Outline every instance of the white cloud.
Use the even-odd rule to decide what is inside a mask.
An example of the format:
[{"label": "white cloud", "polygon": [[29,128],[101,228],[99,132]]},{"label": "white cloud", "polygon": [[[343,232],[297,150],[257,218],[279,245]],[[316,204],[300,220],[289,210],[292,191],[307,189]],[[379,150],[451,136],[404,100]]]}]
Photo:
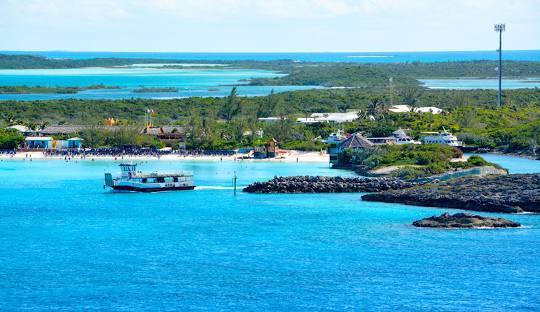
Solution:
[{"label": "white cloud", "polygon": [[360,50],[365,51],[398,50],[469,50],[494,48],[492,25],[499,22],[507,23],[507,45],[515,49],[540,48],[540,0],[501,1],[497,0],[280,0],[0,0],[0,49],[48,49],[174,51],[184,50],[197,51],[327,51]]}]

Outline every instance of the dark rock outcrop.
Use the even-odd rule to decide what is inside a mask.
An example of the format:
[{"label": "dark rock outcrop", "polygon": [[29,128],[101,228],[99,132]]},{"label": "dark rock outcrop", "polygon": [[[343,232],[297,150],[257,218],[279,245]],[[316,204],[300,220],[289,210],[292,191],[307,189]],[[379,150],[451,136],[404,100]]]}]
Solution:
[{"label": "dark rock outcrop", "polygon": [[444,228],[482,228],[486,227],[491,228],[512,228],[522,226],[518,223],[510,220],[500,218],[482,217],[482,216],[463,213],[457,213],[452,215],[445,213],[440,216],[434,216],[413,222],[413,225],[417,227]]},{"label": "dark rock outcrop", "polygon": [[336,177],[312,176],[295,176],[293,177],[278,177],[266,182],[256,182],[244,188],[243,192],[254,193],[336,193],[359,192],[378,192],[397,189],[411,188],[419,183],[406,181],[396,178],[377,178],[355,177],[350,178]]},{"label": "dark rock outcrop", "polygon": [[479,177],[469,177],[451,180],[444,182],[421,185],[405,189],[392,190],[379,193],[362,195],[362,199],[368,201],[375,201],[422,206],[450,208],[479,211],[515,213],[522,211],[540,213],[540,174],[515,174],[506,175]]}]

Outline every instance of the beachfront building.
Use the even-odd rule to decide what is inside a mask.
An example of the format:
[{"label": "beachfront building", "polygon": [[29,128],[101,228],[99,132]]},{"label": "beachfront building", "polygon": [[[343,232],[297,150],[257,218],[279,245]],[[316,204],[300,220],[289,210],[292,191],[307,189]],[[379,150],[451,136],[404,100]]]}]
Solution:
[{"label": "beachfront building", "polygon": [[142,134],[146,134],[157,138],[166,145],[170,147],[177,146],[180,148],[185,148],[186,144],[186,137],[185,130],[183,127],[172,125],[165,125],[163,126],[148,126],[144,127],[141,131]]},{"label": "beachfront building", "polygon": [[53,139],[54,138],[50,137],[30,136],[25,138],[25,147],[28,149],[52,149],[53,147]]},{"label": "beachfront building", "polygon": [[371,148],[375,145],[371,142],[360,133],[353,133],[350,137],[343,141],[338,145],[334,147],[329,148],[330,163],[334,166],[339,164],[339,159],[341,154],[347,150],[366,149]]},{"label": "beachfront building", "polygon": [[37,130],[37,133],[42,136],[68,136],[76,134],[81,132],[86,129],[86,127],[81,125],[49,125],[42,129]]},{"label": "beachfront building", "polygon": [[297,122],[307,124],[320,123],[331,122],[338,123],[351,122],[359,118],[358,113],[360,111],[350,111],[352,112],[338,113],[313,113],[308,117],[301,118],[297,118]]},{"label": "beachfront building", "polygon": [[254,147],[253,153],[253,157],[259,159],[271,158],[275,158],[277,156],[279,147],[278,144],[277,140],[273,138],[267,142],[263,145],[257,146]]},{"label": "beachfront building", "polygon": [[73,149],[78,149],[82,148],[82,143],[83,139],[76,137],[72,138],[70,138],[66,140],[53,140],[53,148],[58,150]]}]

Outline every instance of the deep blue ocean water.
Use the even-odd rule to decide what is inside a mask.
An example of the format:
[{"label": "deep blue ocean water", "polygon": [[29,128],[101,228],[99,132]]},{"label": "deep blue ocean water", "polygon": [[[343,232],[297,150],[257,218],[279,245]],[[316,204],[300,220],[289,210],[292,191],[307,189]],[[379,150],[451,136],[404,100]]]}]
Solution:
[{"label": "deep blue ocean water", "polygon": [[[495,49],[491,51],[452,51],[430,52],[325,52],[303,53],[211,53],[151,52],[83,52],[61,51],[0,51],[0,53],[38,55],[50,58],[69,59],[110,58],[147,58],[177,60],[199,60],[203,61],[214,60],[222,60],[226,61],[237,60],[257,60],[262,61],[286,59],[309,62],[367,62],[371,63],[418,62],[437,62],[483,60],[498,60],[498,54]],[[517,60],[540,61],[540,50],[512,50],[503,52],[504,60]]]},{"label": "deep blue ocean water", "polygon": [[[361,202],[359,194],[276,195],[232,194],[231,177],[236,170],[241,185],[279,175],[313,174],[348,175],[346,171],[332,170],[320,163],[179,162],[156,161],[140,164],[143,170],[183,169],[193,171],[200,189],[194,191],[147,194],[105,192],[102,188],[103,172],[118,172],[115,162],[2,161],[0,168],[0,310],[65,311],[189,310],[204,311],[310,310],[477,311],[534,311],[540,309],[540,215],[506,215],[505,217],[524,223],[525,228],[496,230],[440,230],[418,229],[409,225],[416,219],[441,213],[445,210],[389,204]],[[498,162],[516,172],[540,172],[540,162],[512,157],[488,155],[489,160]]]}]

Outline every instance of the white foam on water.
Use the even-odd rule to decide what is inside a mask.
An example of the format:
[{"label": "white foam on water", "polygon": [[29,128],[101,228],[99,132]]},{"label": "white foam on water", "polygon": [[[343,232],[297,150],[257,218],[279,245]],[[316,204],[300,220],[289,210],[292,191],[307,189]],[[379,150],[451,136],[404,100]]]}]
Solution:
[{"label": "white foam on water", "polygon": [[[234,187],[230,186],[196,186],[195,190],[234,190]],[[237,190],[240,191],[244,188],[246,187],[244,186],[237,186]]]}]

